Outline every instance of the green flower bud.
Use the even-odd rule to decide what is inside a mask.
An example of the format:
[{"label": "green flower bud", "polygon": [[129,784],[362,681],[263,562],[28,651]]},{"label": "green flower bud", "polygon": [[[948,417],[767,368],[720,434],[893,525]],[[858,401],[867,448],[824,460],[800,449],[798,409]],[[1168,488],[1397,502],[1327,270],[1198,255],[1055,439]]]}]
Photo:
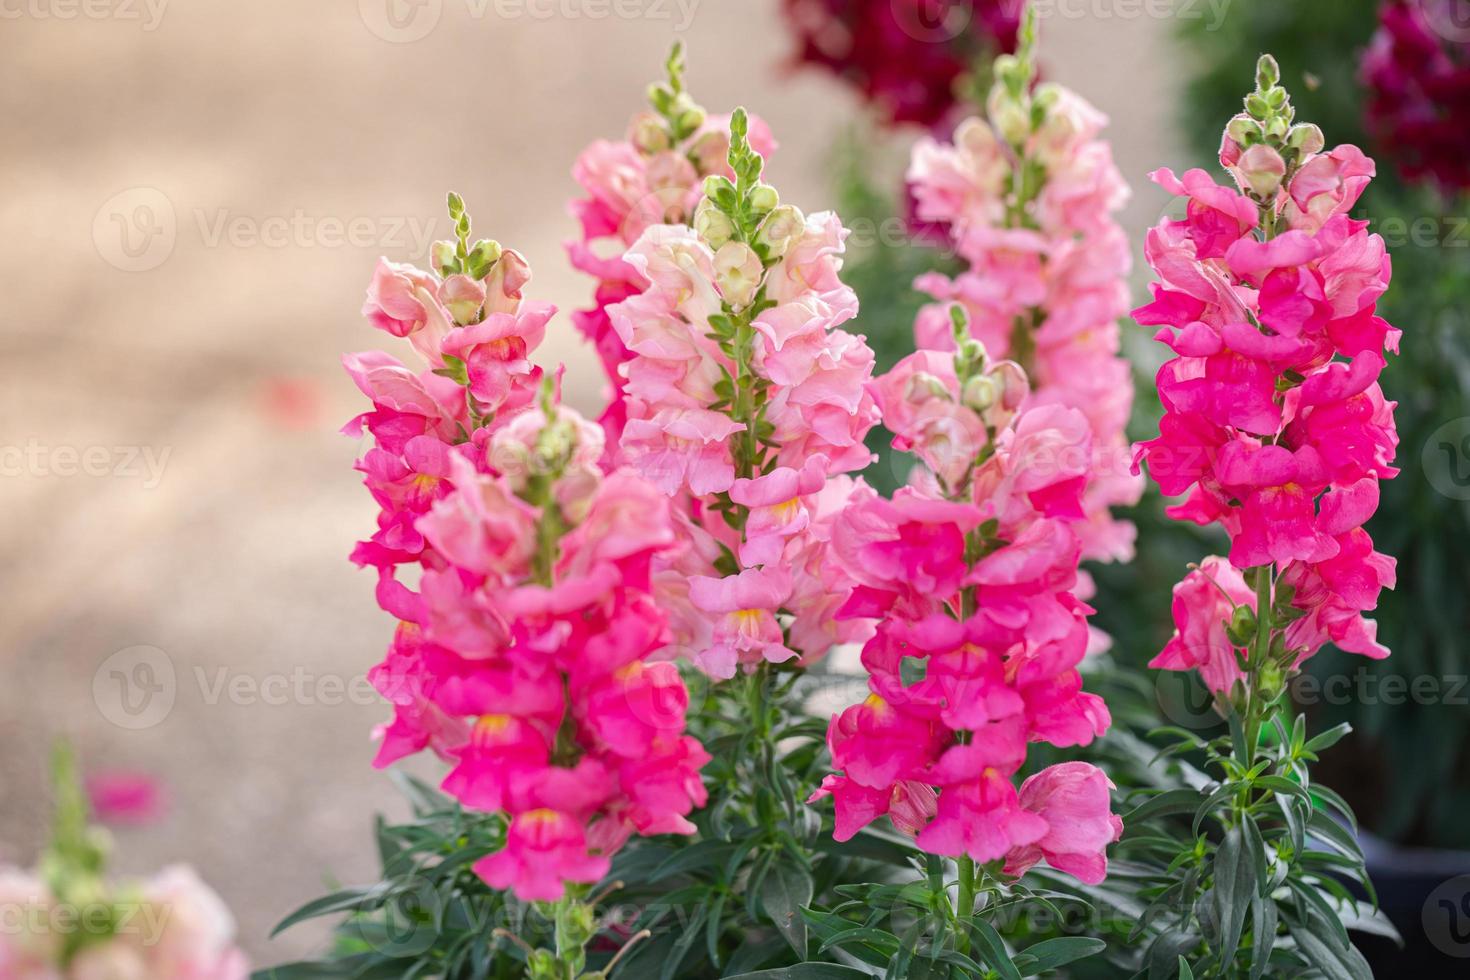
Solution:
[{"label": "green flower bud", "polygon": [[435,241],[431,248],[431,265],[443,275],[448,275],[458,270],[458,261],[456,251],[456,243],[452,241]]},{"label": "green flower bud", "polygon": [[1227,629],[1227,633],[1231,641],[1238,646],[1248,646],[1254,637],[1257,627],[1257,619],[1254,611],[1245,606],[1237,606]]},{"label": "green flower bud", "polygon": [[775,188],[767,184],[762,183],[757,185],[751,192],[750,201],[751,207],[758,213],[765,213],[773,211],[780,204],[779,195]]},{"label": "green flower bud", "polygon": [[1250,116],[1258,120],[1266,120],[1271,114],[1269,105],[1263,97],[1253,93],[1245,98],[1245,107]]},{"label": "green flower bud", "polygon": [[1258,60],[1256,75],[1256,82],[1258,90],[1266,90],[1278,85],[1281,76],[1279,65],[1271,54],[1262,54]]},{"label": "green flower bud", "polygon": [[697,234],[714,250],[718,250],[733,238],[735,232],[732,220],[710,200],[705,198],[699,205],[694,215],[693,226]]},{"label": "green flower bud", "polygon": [[757,242],[764,247],[768,256],[773,259],[778,259],[784,255],[792,242],[803,233],[805,225],[805,218],[800,210],[790,205],[784,205],[772,210],[759,227],[756,237]]},{"label": "green flower bud", "polygon": [[643,112],[635,116],[630,125],[628,136],[630,142],[643,154],[650,155],[669,149],[672,145],[672,139],[665,121],[659,114],[651,112]]},{"label": "green flower bud", "polygon": [[735,193],[735,187],[728,178],[718,174],[712,174],[705,179],[703,186],[704,196],[719,203],[722,197],[732,197]]},{"label": "green flower bud", "polygon": [[1321,152],[1325,146],[1325,138],[1323,132],[1317,125],[1309,123],[1303,123],[1292,126],[1287,136],[1287,144],[1298,151],[1304,156],[1312,155]]},{"label": "green flower bud", "polygon": [[499,243],[493,240],[481,240],[476,242],[469,255],[466,264],[466,271],[472,278],[480,279],[486,276],[502,255],[502,248]]},{"label": "green flower bud", "polygon": [[1263,132],[1259,124],[1248,115],[1243,113],[1234,116],[1226,128],[1226,135],[1233,142],[1243,147],[1259,141],[1263,137]]},{"label": "green flower bud", "polygon": [[977,412],[983,413],[995,404],[999,391],[999,386],[994,378],[987,375],[978,375],[969,379],[965,384],[962,393],[962,401],[965,406]]}]

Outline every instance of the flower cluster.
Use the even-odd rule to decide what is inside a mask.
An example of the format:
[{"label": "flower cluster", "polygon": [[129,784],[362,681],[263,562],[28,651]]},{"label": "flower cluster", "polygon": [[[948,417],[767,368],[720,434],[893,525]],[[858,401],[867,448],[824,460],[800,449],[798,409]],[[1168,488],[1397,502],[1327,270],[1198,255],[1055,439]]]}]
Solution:
[{"label": "flower cluster", "polygon": [[956,252],[970,267],[952,279],[937,272],[920,277],[916,285],[939,301],[923,309],[915,326],[919,348],[953,349],[948,307],[963,304],[974,334],[995,355],[1017,361],[1032,381],[1031,405],[1063,405],[1082,411],[1091,427],[1096,458],[1084,507],[1088,519],[1078,527],[1085,559],[1126,560],[1132,556],[1135,529],[1131,523],[1113,518],[1110,508],[1137,503],[1143,482],[1130,471],[1125,430],[1133,401],[1129,365],[1121,358],[1118,320],[1128,309],[1129,242],[1115,219],[1129,192],[1114,164],[1109,144],[1098,137],[1106,119],[1077,95],[1052,83],[1033,88],[1034,18],[1027,17],[1020,54],[998,59],[986,117],[961,122],[949,144],[925,137],[916,144],[907,179],[917,219],[946,228]]},{"label": "flower cluster", "polygon": [[957,105],[968,74],[989,59],[1016,48],[1019,3],[1009,0],[784,0],[785,15],[798,43],[797,60],[825,68],[852,85],[890,121],[935,125],[941,123]]},{"label": "flower cluster", "polygon": [[825,559],[833,517],[854,484],[847,475],[872,461],[863,439],[878,417],[873,397],[866,389],[875,357],[862,338],[840,328],[857,313],[857,297],[839,278],[845,231],[833,213],[804,215],[760,180],[764,160],[749,138],[749,122],[741,109],[732,117],[729,168],[734,177],[711,176],[689,225],[655,225],[645,230],[623,259],[649,284],[644,290],[607,309],[614,327],[633,357],[621,366],[628,404],[621,457],[671,497],[684,548],[656,568],[661,601],[674,618],[674,653],[690,657],[713,678],[730,678],[741,665],[816,659],[836,643],[863,638],[862,624],[833,622],[832,612],[845,598],[847,584]]},{"label": "flower cluster", "polygon": [[[665,495],[630,470],[605,470],[603,430],[558,403],[557,385],[527,361],[553,311],[519,296],[529,274],[523,259],[489,241],[470,244],[462,204],[450,198],[460,240],[436,248],[437,274],[382,263],[374,279],[366,311],[376,324],[411,341],[432,368],[416,374],[384,353],[348,357],[348,370],[375,405],[349,428],[369,431],[375,442],[358,466],[381,509],[377,533],[353,557],[380,570],[379,602],[401,621],[389,653],[370,678],[396,710],[384,731],[379,765],[429,747],[453,764],[443,788],[468,808],[509,816],[506,846],[474,866],[489,884],[533,901],[560,898],[566,882],[595,882],[607,873],[610,855],[632,834],[691,833],[687,815],[706,798],[697,770],[709,759],[697,741],[683,734],[688,695],[674,665],[647,661],[666,642],[667,622],[650,595],[653,562],[675,544]],[[418,592],[397,579],[402,565],[418,568]]]},{"label": "flower cluster", "polygon": [[172,866],[145,881],[95,890],[89,897],[58,897],[46,881],[17,869],[0,867],[0,908],[5,914],[4,928],[0,928],[0,976],[12,980],[245,980],[250,971],[243,953],[234,946],[234,919],[219,897],[187,866]]},{"label": "flower cluster", "polygon": [[859,584],[839,615],[880,619],[862,653],[871,695],[833,718],[827,737],[837,775],[829,776],[814,798],[834,797],[839,841],[885,813],[925,851],[986,863],[1005,858],[1007,873],[1020,874],[1041,859],[1090,883],[1101,880],[1106,871],[1105,847],[1121,834],[1121,822],[1110,812],[1109,781],[1099,769],[1077,762],[1050,768],[1014,786],[1032,740],[1063,747],[1089,744],[1111,720],[1101,698],[1082,692],[1078,666],[1089,648],[1089,608],[1074,595],[1081,545],[1075,529],[1088,488],[1092,431],[1081,412],[1055,403],[1022,408],[1030,399],[1024,374],[1014,362],[991,362],[955,307],[956,355],[920,350],[872,385],[896,447],[914,452],[927,466],[889,501],[861,487],[833,528],[834,555]]},{"label": "flower cluster", "polygon": [[[610,457],[615,457],[626,413],[619,367],[633,356],[609,320],[606,308],[647,288],[647,283],[637,269],[622,259],[625,251],[652,225],[688,223],[701,197],[704,178],[711,175],[734,176],[727,163],[730,116],[708,116],[683,87],[683,48],[676,45],[667,64],[668,81],[650,87],[651,110],[634,116],[623,141],[596,140],[583,151],[573,167],[573,177],[588,196],[572,201],[571,208],[581,227],[581,237],[565,244],[572,266],[598,280],[593,307],[572,314],[576,327],[594,345],[610,383],[611,393],[600,421],[604,428]],[[767,157],[776,147],[766,125],[758,118],[750,119],[750,142]]]},{"label": "flower cluster", "polygon": [[1374,312],[1391,274],[1384,242],[1348,214],[1374,173],[1374,164],[1352,145],[1326,150],[1320,128],[1293,122],[1294,114],[1273,59],[1262,58],[1256,91],[1226,130],[1220,158],[1237,186],[1218,186],[1205,171],[1155,173],[1157,183],[1188,201],[1185,219],[1162,221],[1147,237],[1146,254],[1155,274],[1154,301],[1134,313],[1141,324],[1161,326],[1157,336],[1175,355],[1158,371],[1158,388],[1165,411],[1158,436],[1138,449],[1165,495],[1189,495],[1169,513],[1200,525],[1220,524],[1232,542],[1227,560],[1209,559],[1175,589],[1174,615],[1179,631],[1154,665],[1178,670],[1198,667],[1210,688],[1227,693],[1240,674],[1259,623],[1271,636],[1271,668],[1289,672],[1327,642],[1374,658],[1388,655],[1363,613],[1374,608],[1381,588],[1394,585],[1394,561],[1376,552],[1363,524],[1378,506],[1380,480],[1396,476],[1393,408],[1378,385],[1385,349],[1396,351],[1399,333]]},{"label": "flower cluster", "polygon": [[1405,177],[1411,180],[1431,179],[1450,193],[1470,188],[1470,38],[1458,0],[1387,0],[1380,13],[1381,24],[1362,60],[1360,73],[1371,94],[1368,104],[1368,126],[1386,151],[1395,156]]}]

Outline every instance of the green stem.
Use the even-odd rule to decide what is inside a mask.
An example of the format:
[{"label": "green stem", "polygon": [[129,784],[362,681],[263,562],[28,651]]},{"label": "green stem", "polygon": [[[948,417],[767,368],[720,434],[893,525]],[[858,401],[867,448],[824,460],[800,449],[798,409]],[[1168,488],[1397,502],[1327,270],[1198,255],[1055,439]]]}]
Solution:
[{"label": "green stem", "polygon": [[1253,764],[1257,747],[1260,724],[1267,705],[1262,703],[1259,688],[1259,680],[1262,670],[1268,665],[1273,629],[1271,612],[1273,603],[1273,565],[1266,565],[1257,570],[1256,594],[1257,598],[1257,634],[1249,655],[1248,707],[1246,722],[1246,745],[1251,757],[1243,761],[1248,767]]},{"label": "green stem", "polygon": [[970,946],[970,939],[967,921],[973,916],[976,896],[976,867],[973,859],[966,855],[961,855],[958,860],[958,879],[956,949],[962,953],[968,953]]}]

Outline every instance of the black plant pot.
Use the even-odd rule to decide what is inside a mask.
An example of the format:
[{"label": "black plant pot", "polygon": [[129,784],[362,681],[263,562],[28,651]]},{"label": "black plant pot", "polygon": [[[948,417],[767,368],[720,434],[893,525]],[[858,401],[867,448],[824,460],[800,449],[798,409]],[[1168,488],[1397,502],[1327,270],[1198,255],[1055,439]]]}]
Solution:
[{"label": "black plant pot", "polygon": [[1369,871],[1384,912],[1393,922],[1405,942],[1402,949],[1390,940],[1358,934],[1355,938],[1378,978],[1470,978],[1470,852],[1397,847],[1364,832],[1359,835]]}]

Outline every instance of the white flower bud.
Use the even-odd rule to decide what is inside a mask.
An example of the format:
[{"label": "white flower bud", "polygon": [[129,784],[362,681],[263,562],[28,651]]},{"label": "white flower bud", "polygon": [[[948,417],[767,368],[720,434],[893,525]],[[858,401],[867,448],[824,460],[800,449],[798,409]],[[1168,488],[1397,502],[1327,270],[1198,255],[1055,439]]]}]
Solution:
[{"label": "white flower bud", "polygon": [[758,213],[770,212],[780,205],[779,195],[775,188],[767,184],[761,183],[752,190],[750,201],[752,208]]},{"label": "white flower bud", "polygon": [[722,297],[733,308],[738,310],[750,305],[760,287],[764,272],[764,267],[758,255],[749,246],[742,242],[731,241],[722,246],[714,256],[716,282]]},{"label": "white flower bud", "polygon": [[786,205],[778,207],[769,214],[757,230],[757,241],[766,248],[769,255],[773,258],[779,258],[784,255],[792,243],[801,236],[805,228],[805,218],[801,211],[793,206]]},{"label": "white flower bud", "polygon": [[669,149],[672,144],[671,135],[663,118],[656,113],[645,111],[635,116],[629,127],[628,139],[642,154],[649,155]]},{"label": "white flower bud", "polygon": [[999,391],[999,386],[994,379],[986,375],[979,375],[969,379],[965,384],[962,394],[962,402],[969,408],[978,412],[984,412],[995,404]]},{"label": "white flower bud", "polygon": [[714,250],[718,250],[731,240],[734,234],[734,226],[729,217],[724,213],[709,199],[703,199],[697,209],[693,221],[693,226],[697,234]]}]

